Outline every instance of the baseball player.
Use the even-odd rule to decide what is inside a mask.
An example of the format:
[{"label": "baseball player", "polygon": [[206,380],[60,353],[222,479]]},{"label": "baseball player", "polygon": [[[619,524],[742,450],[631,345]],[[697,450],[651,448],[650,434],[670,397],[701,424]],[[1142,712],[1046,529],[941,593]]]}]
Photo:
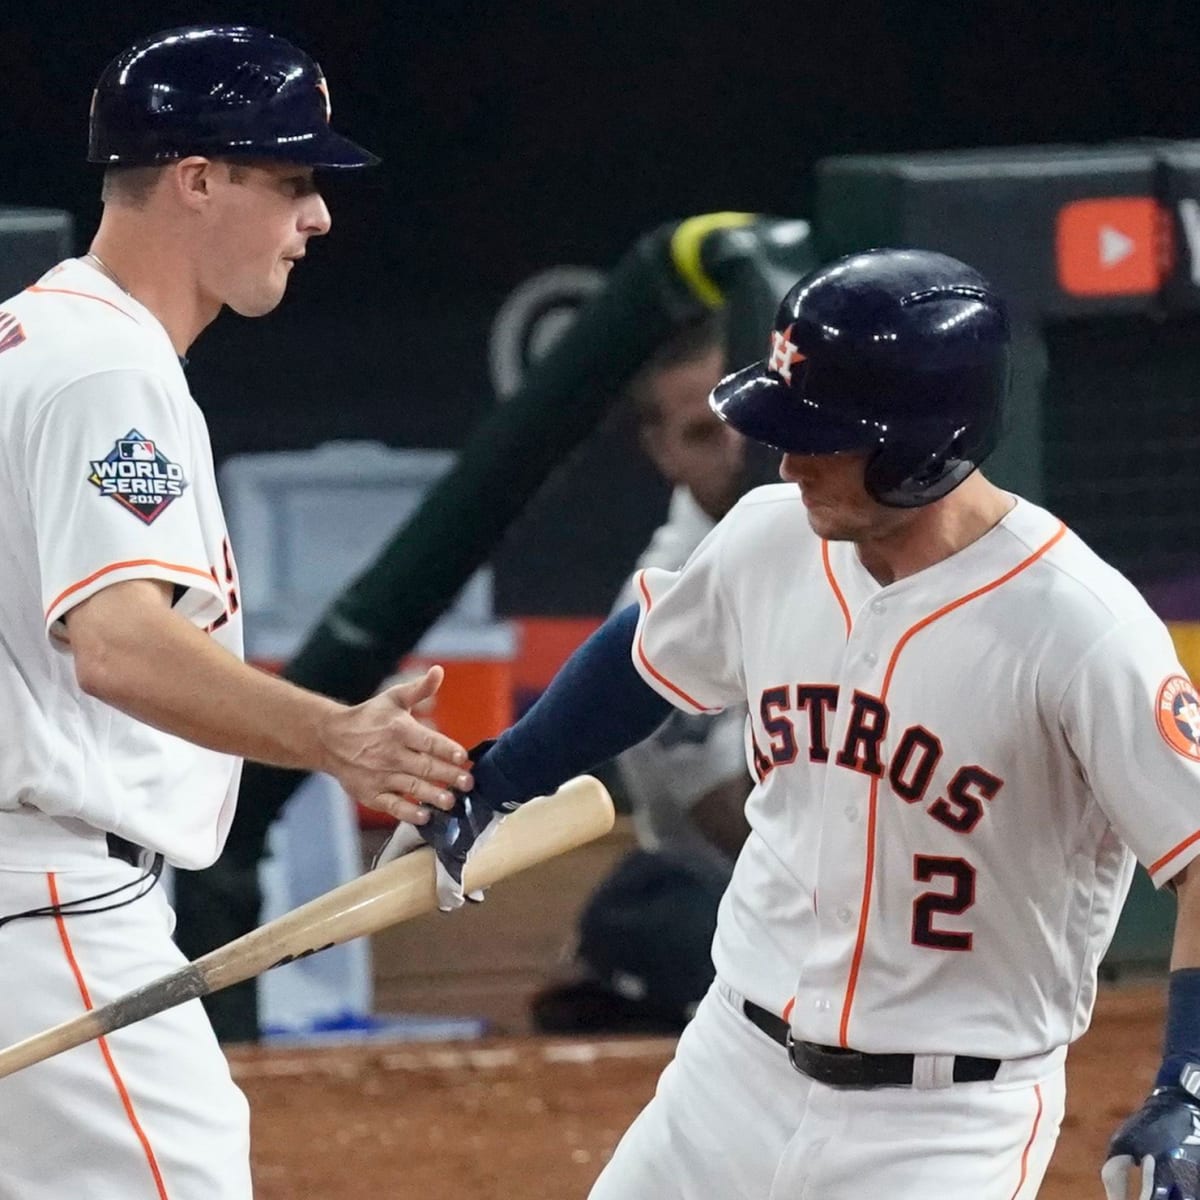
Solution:
[{"label": "baseball player", "polygon": [[[711,946],[717,907],[748,829],[743,811],[750,784],[742,748],[745,706],[733,705],[717,716],[674,713],[652,737],[621,754],[616,765],[632,814],[638,847],[622,859],[590,897],[579,920],[578,956],[582,977],[544,989],[531,1002],[535,1026],[546,1032],[620,1031],[679,1032],[712,981]],[[673,485],[667,521],[657,529],[636,567],[678,570],[743,491],[744,440],[710,410],[707,398],[724,373],[723,325],[716,313],[685,324],[658,348],[625,389],[637,417],[640,445],[663,478]],[[612,607],[615,613],[637,599],[632,575]]]},{"label": "baseball player", "polygon": [[767,358],[726,378],[711,403],[735,429],[783,451],[780,484],[749,492],[677,573],[649,569],[638,578],[639,603],[610,619],[568,662],[536,706],[475,760],[476,789],[420,831],[438,850],[444,903],[453,904],[464,857],[505,810],[641,736],[673,708],[699,714],[747,702],[746,756],[758,781],[746,807],[751,830],[721,907],[713,950],[717,977],[648,1104],[594,1187],[593,1200],[856,1198],[866,1187],[895,1200],[1026,1200],[1037,1192],[1063,1117],[1065,1049],[1089,1024],[1099,963],[1117,921],[1136,857],[1179,900],[1163,1061],[1151,1098],[1114,1136],[1103,1172],[1108,1197],[1194,1197],[1200,1151],[1200,911],[1200,741],[1190,715],[1198,694],[1179,666],[1168,633],[1134,588],[1046,511],[993,485],[977,471],[998,438],[1010,338],[1002,302],[980,274],[948,256],[917,250],[876,250],[841,259],[802,278],[780,305]]},{"label": "baseball player", "polygon": [[[407,820],[428,820],[405,795],[435,806],[453,804],[447,784],[469,785],[463,748],[423,727],[408,711],[439,686],[439,671],[352,708],[309,693],[243,664],[238,572],[219,503],[206,424],[189,392],[181,360],[224,304],[250,317],[277,306],[309,240],[329,231],[330,216],[313,179],[314,167],[359,168],[376,160],[329,127],[329,88],[314,61],[281,38],[237,26],[170,30],[130,46],[101,75],[92,103],[89,158],[106,165],[103,221],[87,255],[60,263],[29,289],[0,304],[0,419],[3,431],[0,538],[0,701],[7,731],[0,770],[0,1044],[11,1044],[173,970],[183,961],[171,942],[172,914],[157,882],[164,860],[191,869],[215,859],[230,825],[243,756],[335,775],[353,798]],[[0,1082],[0,1196],[5,1200],[249,1200],[248,1113],[198,1003],[192,1002]]]}]

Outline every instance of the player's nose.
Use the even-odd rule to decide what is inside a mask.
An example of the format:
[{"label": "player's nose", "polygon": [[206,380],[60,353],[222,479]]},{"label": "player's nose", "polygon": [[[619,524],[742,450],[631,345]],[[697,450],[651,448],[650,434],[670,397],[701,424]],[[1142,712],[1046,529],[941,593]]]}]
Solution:
[{"label": "player's nose", "polygon": [[330,231],[332,220],[328,207],[323,197],[319,194],[315,194],[309,198],[311,203],[304,207],[299,225],[300,231],[309,236],[323,236]]},{"label": "player's nose", "polygon": [[804,472],[802,464],[806,461],[803,456],[788,453],[784,453],[781,459],[779,470],[780,478],[785,482],[802,484]]}]

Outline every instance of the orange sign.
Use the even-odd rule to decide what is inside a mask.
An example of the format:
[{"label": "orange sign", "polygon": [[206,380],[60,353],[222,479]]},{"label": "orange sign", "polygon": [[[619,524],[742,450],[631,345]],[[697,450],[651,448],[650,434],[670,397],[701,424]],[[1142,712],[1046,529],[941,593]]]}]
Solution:
[{"label": "orange sign", "polygon": [[1145,195],[1077,200],[1064,205],[1058,212],[1056,234],[1056,255],[1059,286],[1067,293],[1078,296],[1136,295],[1157,292],[1168,269],[1171,257],[1169,217],[1156,200]]}]

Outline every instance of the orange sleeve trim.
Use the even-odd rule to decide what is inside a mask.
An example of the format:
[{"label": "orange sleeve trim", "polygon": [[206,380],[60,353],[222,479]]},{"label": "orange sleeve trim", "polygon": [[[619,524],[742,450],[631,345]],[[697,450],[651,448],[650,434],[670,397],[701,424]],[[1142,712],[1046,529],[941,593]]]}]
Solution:
[{"label": "orange sleeve trim", "polygon": [[187,565],[175,564],[155,559],[137,559],[113,563],[99,570],[70,586],[60,593],[47,608],[46,613],[47,617],[67,598],[88,586],[106,574],[129,568],[156,566],[172,571],[199,577],[209,581],[219,582],[212,570],[201,570]]},{"label": "orange sleeve trim", "polygon": [[1148,868],[1149,874],[1154,875],[1173,859],[1200,839],[1200,829],[1179,843]]},{"label": "orange sleeve trim", "polygon": [[822,558],[826,578],[842,612],[846,628],[846,634],[848,640],[852,629],[852,619],[846,601],[833,572],[829,554],[829,541],[822,540],[821,546]]},{"label": "orange sleeve trim", "polygon": [[[102,1036],[96,1040],[128,1120],[141,1146],[155,1184],[158,1200],[169,1200],[161,1172],[148,1138],[136,1115],[128,1090],[113,1060],[106,1036]],[[73,949],[62,912],[56,911],[55,920],[61,943],[85,1009],[91,1012],[94,1006]],[[47,876],[51,905],[57,910],[60,904],[55,872],[49,872]]]},{"label": "orange sleeve trim", "polygon": [[[1031,554],[1001,576],[941,607],[912,625],[899,639],[891,655],[882,683],[880,698],[885,703],[892,678],[901,653],[915,635],[944,616],[981,596],[998,588],[1024,571],[1051,550],[1067,533],[1066,525],[1060,522],[1054,534]],[[845,992],[839,1031],[839,1045],[848,1049],[848,1028],[864,947],[872,894],[878,789],[879,777],[873,777],[870,785],[865,876],[856,943]]]},{"label": "orange sleeve trim", "polygon": [[790,1024],[790,1020],[796,1001],[796,997],[792,996],[788,1001],[783,1010],[781,1015],[784,1022]]},{"label": "orange sleeve trim", "polygon": [[1028,1176],[1028,1161],[1030,1152],[1037,1136],[1043,1111],[1043,1100],[1041,1087],[1038,1083],[1034,1089],[1037,1103],[1037,1107],[1030,1135],[1022,1152],[1021,1161],[1020,1176],[1017,1186],[1012,1195],[1011,1200],[1016,1200],[1025,1184]]},{"label": "orange sleeve trim", "polygon": [[136,318],[119,306],[102,297],[92,294],[69,289],[45,287],[31,285],[25,290],[37,294],[60,294],[89,299],[108,306],[134,322],[138,323]]},{"label": "orange sleeve trim", "polygon": [[[645,653],[641,629],[639,628],[636,646],[639,659],[648,673],[663,686],[700,712],[719,712],[720,708],[714,708],[703,705],[660,673],[650,662]],[[639,572],[637,579],[638,586],[645,603],[645,612],[648,616],[652,606],[652,599],[644,581],[644,572]]]}]

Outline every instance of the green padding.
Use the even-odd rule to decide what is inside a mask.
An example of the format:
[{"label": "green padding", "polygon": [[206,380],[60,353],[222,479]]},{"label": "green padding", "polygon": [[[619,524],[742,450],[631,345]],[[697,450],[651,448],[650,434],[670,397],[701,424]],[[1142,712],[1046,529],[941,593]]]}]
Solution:
[{"label": "green padding", "polygon": [[[555,467],[589,434],[618,394],[623,383],[680,321],[705,309],[673,272],[669,249],[673,225],[649,233],[620,261],[604,287],[510,399],[496,406],[471,435],[455,465],[429,493],[411,519],[383,547],[371,565],[339,596],[282,674],[305,687],[351,703],[367,699],[440,616]],[[267,829],[304,774],[247,763],[227,854],[250,863],[260,858]]]},{"label": "green padding", "polygon": [[763,217],[751,229],[729,229],[710,235],[704,243],[703,259],[709,274],[719,281],[726,301],[727,363],[732,371],[766,356],[770,332],[779,302],[799,278],[818,265],[808,222]]}]

